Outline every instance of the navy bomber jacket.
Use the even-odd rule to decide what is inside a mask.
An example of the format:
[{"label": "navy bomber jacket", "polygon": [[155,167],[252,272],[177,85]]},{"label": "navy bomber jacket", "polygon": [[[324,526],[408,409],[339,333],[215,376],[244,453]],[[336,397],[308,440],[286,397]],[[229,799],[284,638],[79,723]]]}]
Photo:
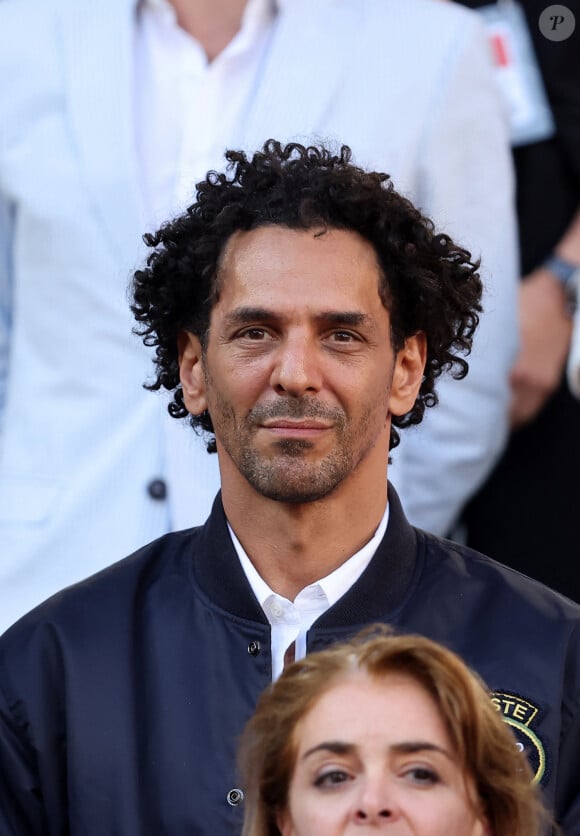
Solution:
[{"label": "navy bomber jacket", "polygon": [[[236,741],[259,695],[271,680],[270,628],[248,585],[228,534],[220,496],[205,527],[167,535],[110,568],[50,599],[21,620],[0,638],[0,836],[231,836],[238,830],[243,804],[235,768]],[[309,651],[319,649],[375,621],[389,622],[401,631],[422,633],[455,649],[489,684],[494,702],[523,744],[566,836],[580,835],[580,607],[531,580],[480,555],[410,527],[393,489],[389,488],[390,518],[385,538],[359,581],[313,625],[308,635]]]}]

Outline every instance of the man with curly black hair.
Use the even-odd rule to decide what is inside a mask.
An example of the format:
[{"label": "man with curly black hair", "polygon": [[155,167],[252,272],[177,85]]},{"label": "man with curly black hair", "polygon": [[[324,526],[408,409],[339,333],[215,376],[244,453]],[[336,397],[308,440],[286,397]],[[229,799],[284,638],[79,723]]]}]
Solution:
[{"label": "man with curly black hair", "polygon": [[580,734],[579,607],[543,586],[476,553],[411,527],[386,476],[389,455],[401,430],[421,421],[426,407],[436,405],[435,381],[444,370],[462,378],[480,310],[481,282],[471,256],[394,190],[387,175],[358,169],[345,146],[336,153],[322,146],[285,145],[270,139],[252,158],[230,150],[228,173],[211,172],[198,186],[195,204],[146,240],[153,250],[145,267],[135,273],[133,311],[146,344],[156,348],[156,379],[147,386],[173,392],[170,413],[206,433],[219,459],[223,488],[204,527],[169,534],[85,582],[62,592],[22,619],[0,639],[0,831],[22,834],[156,836],[162,833],[234,834],[239,829],[243,789],[236,781],[235,750],[238,737],[259,696],[287,662],[379,621],[433,638],[457,650],[486,679],[494,701],[526,752],[565,833],[572,834],[580,816]]},{"label": "man with curly black hair", "polygon": [[[389,311],[392,350],[399,352],[409,339],[421,334],[426,354],[424,375],[420,383],[418,396],[404,413],[391,415],[392,425],[402,428],[421,421],[426,407],[438,403],[433,385],[443,370],[453,368],[457,378],[466,376],[468,365],[462,355],[469,352],[480,309],[481,281],[468,252],[453,244],[448,236],[435,234],[432,223],[395,190],[386,174],[364,171],[351,164],[351,152],[345,145],[336,156],[323,147],[305,147],[293,142],[284,147],[272,139],[249,161],[243,152],[226,152],[232,176],[212,172],[198,187],[198,201],[184,215],[144,238],[153,251],[146,268],[135,273],[133,310],[147,345],[156,346],[157,380],[147,388],[155,390],[163,387],[175,393],[169,411],[177,419],[191,414],[192,426],[214,433],[211,413],[188,408],[180,381],[180,354],[192,334],[202,350],[208,347],[212,312],[220,300],[224,264],[230,260],[234,235],[272,226],[281,226],[319,242],[318,250],[340,230],[353,232],[366,241],[375,252],[380,279],[377,287],[382,306]],[[392,427],[390,447],[398,445],[399,435]],[[300,240],[291,235],[292,249],[301,249]],[[278,237],[280,233],[271,231],[258,237]],[[209,449],[215,451],[215,442],[211,439]],[[268,239],[261,245],[269,249]]]}]

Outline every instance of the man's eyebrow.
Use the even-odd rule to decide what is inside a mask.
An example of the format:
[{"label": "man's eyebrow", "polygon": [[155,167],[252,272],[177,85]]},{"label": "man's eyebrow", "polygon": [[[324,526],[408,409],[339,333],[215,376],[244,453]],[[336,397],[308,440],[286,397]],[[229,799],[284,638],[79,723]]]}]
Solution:
[{"label": "man's eyebrow", "polygon": [[[275,311],[264,307],[250,307],[244,306],[235,309],[227,314],[224,319],[227,325],[241,325],[251,322],[267,321],[276,322],[281,322],[284,317]],[[315,315],[315,320],[322,323],[347,326],[371,326],[373,322],[372,317],[360,311],[324,310]]]},{"label": "man's eyebrow", "polygon": [[326,322],[339,325],[352,325],[350,326],[372,325],[373,319],[369,315],[359,311],[347,311],[329,310],[320,312],[317,316],[316,319],[322,322]]},{"label": "man's eyebrow", "polygon": [[251,307],[244,306],[235,309],[227,314],[224,318],[226,325],[242,325],[250,322],[263,321],[278,321],[282,318],[272,310],[261,307]]}]

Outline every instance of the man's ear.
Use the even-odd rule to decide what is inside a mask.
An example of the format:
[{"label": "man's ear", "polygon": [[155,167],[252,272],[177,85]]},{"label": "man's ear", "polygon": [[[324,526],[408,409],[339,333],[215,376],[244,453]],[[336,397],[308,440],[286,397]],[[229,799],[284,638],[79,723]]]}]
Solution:
[{"label": "man's ear", "polygon": [[207,409],[206,390],[206,384],[203,363],[203,353],[200,339],[195,335],[189,332],[181,331],[178,336],[178,356],[180,375],[185,406],[192,415],[199,415]]},{"label": "man's ear", "polygon": [[404,345],[397,353],[389,400],[389,413],[398,416],[403,415],[411,410],[417,398],[423,377],[426,362],[427,350],[427,344],[424,332],[420,332],[407,338]]}]

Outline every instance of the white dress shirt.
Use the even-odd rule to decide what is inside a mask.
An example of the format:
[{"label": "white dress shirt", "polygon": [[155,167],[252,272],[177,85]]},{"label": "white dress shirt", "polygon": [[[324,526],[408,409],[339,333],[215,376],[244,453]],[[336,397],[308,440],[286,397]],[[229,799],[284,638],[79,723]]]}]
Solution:
[{"label": "white dress shirt", "polygon": [[330,574],[314,583],[307,586],[299,592],[293,602],[273,591],[259,574],[229,524],[229,532],[243,569],[254,594],[265,614],[271,626],[272,678],[276,680],[284,668],[284,657],[288,648],[295,642],[295,659],[303,658],[306,654],[306,634],[314,622],[346,593],[360,577],[370,562],[386,532],[390,508],[387,504],[384,514],[373,536],[364,546]]},{"label": "white dress shirt", "polygon": [[142,195],[150,227],[155,228],[193,202],[196,183],[212,168],[223,168],[223,155],[226,148],[235,147],[248,102],[256,87],[266,53],[275,17],[274,0],[248,0],[239,30],[227,46],[210,63],[200,43],[179,26],[175,10],[168,0],[144,0],[139,9],[136,30],[136,142],[143,183]]}]

